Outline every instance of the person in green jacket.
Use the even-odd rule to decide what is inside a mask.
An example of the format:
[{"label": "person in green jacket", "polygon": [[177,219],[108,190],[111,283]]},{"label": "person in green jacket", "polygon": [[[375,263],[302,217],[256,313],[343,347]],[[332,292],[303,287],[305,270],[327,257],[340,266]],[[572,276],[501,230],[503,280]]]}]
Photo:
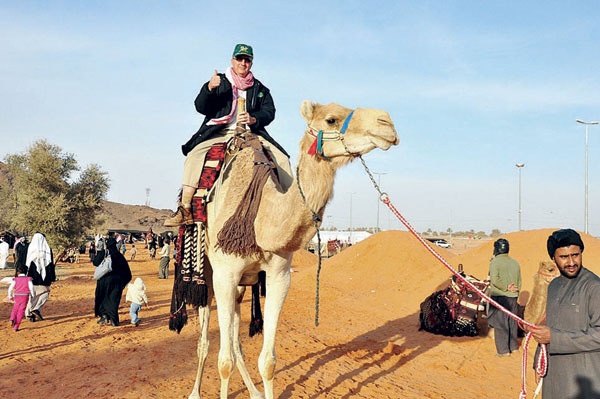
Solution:
[{"label": "person in green jacket", "polygon": [[[520,267],[519,263],[508,255],[509,251],[509,243],[505,238],[500,238],[494,242],[494,255],[490,263],[490,290],[491,298],[511,313],[516,314],[518,310],[518,298],[521,288],[522,283]],[[488,322],[489,326],[494,328],[494,336],[496,349],[498,357],[510,356],[511,353],[518,351],[519,346],[518,339],[518,326],[516,320],[492,305],[490,305],[488,316]]]}]

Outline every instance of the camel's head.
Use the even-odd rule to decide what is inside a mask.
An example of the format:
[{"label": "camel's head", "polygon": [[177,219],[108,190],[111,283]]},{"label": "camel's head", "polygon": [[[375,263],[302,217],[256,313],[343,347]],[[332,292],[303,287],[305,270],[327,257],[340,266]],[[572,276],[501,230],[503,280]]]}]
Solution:
[{"label": "camel's head", "polygon": [[304,100],[301,106],[301,112],[308,125],[307,132],[302,142],[302,150],[311,153],[317,153],[332,159],[336,157],[353,158],[359,155],[365,154],[376,148],[387,150],[393,145],[397,145],[399,141],[394,125],[388,113],[384,111],[375,109],[357,108],[352,110],[333,103],[323,105]]},{"label": "camel's head", "polygon": [[542,279],[549,283],[551,281],[556,277],[560,276],[560,272],[554,262],[555,261],[546,260],[540,261],[539,266],[538,273]]}]

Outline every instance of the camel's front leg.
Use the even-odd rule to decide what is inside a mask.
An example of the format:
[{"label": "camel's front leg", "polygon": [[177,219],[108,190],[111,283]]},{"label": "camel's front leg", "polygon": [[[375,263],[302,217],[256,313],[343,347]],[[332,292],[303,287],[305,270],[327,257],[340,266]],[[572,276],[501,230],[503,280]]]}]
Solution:
[{"label": "camel's front leg", "polygon": [[215,299],[216,299],[220,336],[220,348],[218,358],[218,369],[221,381],[220,394],[220,399],[227,399],[229,380],[235,367],[236,361],[233,347],[235,328],[235,312],[237,293],[237,285],[240,279],[240,276],[225,270],[214,270],[213,278]]},{"label": "camel's front leg", "polygon": [[207,305],[198,309],[200,332],[197,345],[198,365],[196,378],[193,389],[188,399],[200,399],[201,397],[200,390],[203,371],[209,348],[209,336],[208,332],[209,328],[210,313],[210,309],[212,301],[212,292],[209,292],[208,296]]},{"label": "camel's front leg", "polygon": [[264,336],[263,347],[259,357],[258,367],[263,380],[266,399],[274,399],[273,384],[276,363],[275,340],[280,314],[290,286],[290,271],[289,264],[280,270],[268,269],[266,277],[266,293],[264,317],[264,325],[263,332]]},{"label": "camel's front leg", "polygon": [[257,389],[250,375],[246,366],[241,344],[239,339],[240,323],[241,318],[240,307],[246,288],[241,285],[238,289],[238,296],[236,300],[233,339],[233,350],[235,355],[236,363],[238,369],[249,392],[251,399],[264,399],[264,395]]}]

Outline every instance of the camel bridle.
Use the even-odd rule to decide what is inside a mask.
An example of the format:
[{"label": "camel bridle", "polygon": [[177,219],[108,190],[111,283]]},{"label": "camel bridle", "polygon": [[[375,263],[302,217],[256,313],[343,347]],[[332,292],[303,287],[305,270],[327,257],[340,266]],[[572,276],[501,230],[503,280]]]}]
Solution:
[{"label": "camel bridle", "polygon": [[309,150],[309,154],[313,155],[317,154],[326,160],[330,160],[323,151],[323,141],[328,140],[333,141],[338,140],[342,141],[347,154],[355,156],[357,155],[349,151],[344,142],[344,135],[346,131],[354,113],[353,109],[345,119],[340,130],[319,130],[309,125],[305,132],[315,139]]}]

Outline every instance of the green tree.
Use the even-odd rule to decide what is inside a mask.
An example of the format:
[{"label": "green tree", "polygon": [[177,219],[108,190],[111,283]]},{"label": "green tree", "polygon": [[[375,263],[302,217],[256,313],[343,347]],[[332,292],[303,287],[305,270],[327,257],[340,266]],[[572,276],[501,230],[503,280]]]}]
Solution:
[{"label": "green tree", "polygon": [[503,234],[501,232],[499,229],[493,229],[491,232],[490,236],[494,238],[495,237],[497,237]]},{"label": "green tree", "polygon": [[[64,153],[60,147],[51,144],[43,139],[32,144],[25,153],[8,155],[6,161],[10,177],[7,181],[11,183],[0,186],[0,198],[9,198],[5,219],[0,222],[8,223],[8,227],[15,231],[29,235],[38,232],[44,233],[53,247],[76,245],[93,225],[98,214],[102,207],[102,201],[105,197],[109,187],[109,177],[97,165],[93,164],[84,169],[74,181],[70,177],[80,169],[73,154]],[[7,189],[12,192],[12,196],[6,193]]]}]

